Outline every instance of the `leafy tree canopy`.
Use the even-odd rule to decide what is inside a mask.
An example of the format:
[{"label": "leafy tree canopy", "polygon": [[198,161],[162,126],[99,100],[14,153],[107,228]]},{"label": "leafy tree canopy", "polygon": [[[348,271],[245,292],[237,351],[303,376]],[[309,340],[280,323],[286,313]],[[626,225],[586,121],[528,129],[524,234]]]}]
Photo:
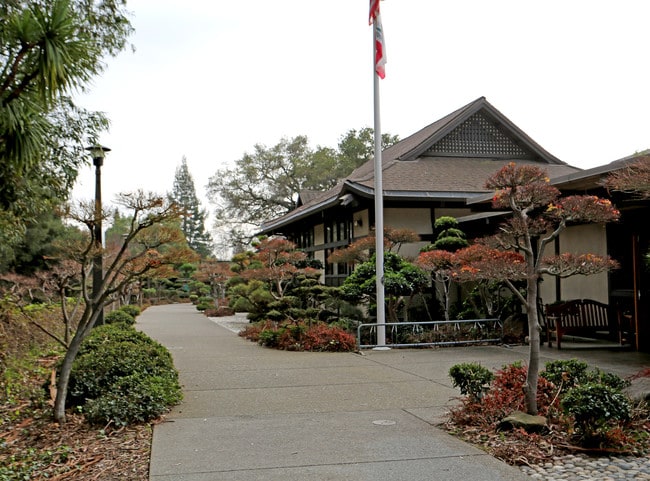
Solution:
[{"label": "leafy tree canopy", "polygon": [[[366,128],[359,131],[351,130],[342,137],[337,149],[323,147],[311,148],[306,135],[282,139],[272,147],[256,144],[252,153],[245,153],[242,158],[236,161],[234,168],[219,169],[209,180],[208,195],[215,208],[216,222],[219,227],[230,229],[229,235],[233,246],[238,250],[249,242],[252,232],[264,221],[283,215],[297,207],[298,195],[305,190],[323,191],[333,187],[341,179],[348,175],[357,167],[373,157],[373,129]],[[381,136],[383,149],[397,142],[398,137],[385,134]]]},{"label": "leafy tree canopy", "polygon": [[107,55],[116,55],[124,48],[132,28],[127,18],[124,0],[109,0],[99,3],[86,0],[5,0],[0,6],[0,138],[0,242],[7,250],[21,242],[27,222],[35,220],[39,214],[66,199],[85,156],[82,147],[96,140],[98,133],[107,128],[108,122],[103,114],[85,110],[75,105],[69,97],[77,91],[85,89],[92,78],[102,72],[105,66],[102,59]]}]

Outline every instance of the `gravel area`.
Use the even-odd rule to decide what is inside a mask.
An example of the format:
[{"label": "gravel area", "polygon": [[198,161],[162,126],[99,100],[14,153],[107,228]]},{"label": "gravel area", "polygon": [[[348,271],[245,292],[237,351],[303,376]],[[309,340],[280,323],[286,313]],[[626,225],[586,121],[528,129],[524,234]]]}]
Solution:
[{"label": "gravel area", "polygon": [[548,481],[563,480],[578,481],[650,480],[650,456],[640,457],[627,456],[623,457],[606,457],[596,458],[583,455],[567,455],[555,459],[554,461],[535,466],[522,466],[521,470],[533,479]]}]

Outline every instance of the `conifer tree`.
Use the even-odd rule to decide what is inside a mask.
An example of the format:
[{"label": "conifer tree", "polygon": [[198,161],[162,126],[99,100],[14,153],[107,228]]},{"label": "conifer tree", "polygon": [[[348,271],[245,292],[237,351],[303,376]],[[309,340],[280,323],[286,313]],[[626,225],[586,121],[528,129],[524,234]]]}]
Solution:
[{"label": "conifer tree", "polygon": [[205,225],[206,213],[205,209],[201,209],[200,202],[196,194],[194,182],[187,165],[186,157],[184,155],[180,166],[176,169],[172,192],[169,198],[182,209],[183,213],[181,220],[181,228],[190,247],[202,257],[207,257],[212,254],[213,246],[213,242],[210,234],[206,232]]}]

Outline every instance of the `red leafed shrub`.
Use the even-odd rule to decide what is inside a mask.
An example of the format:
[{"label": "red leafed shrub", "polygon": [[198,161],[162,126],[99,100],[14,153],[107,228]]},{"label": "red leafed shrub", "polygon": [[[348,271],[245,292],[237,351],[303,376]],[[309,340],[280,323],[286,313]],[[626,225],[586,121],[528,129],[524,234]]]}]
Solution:
[{"label": "red leafed shrub", "polygon": [[356,340],[355,336],[341,328],[321,322],[307,323],[303,321],[294,322],[290,321],[279,323],[268,320],[252,324],[238,334],[241,336],[268,347],[286,350],[343,352],[356,350]]},{"label": "red leafed shrub", "polygon": [[[525,411],[525,401],[524,388],[527,370],[525,366],[516,363],[504,367],[497,371],[489,389],[479,401],[473,400],[469,397],[463,399],[463,404],[457,409],[452,410],[451,415],[453,421],[458,424],[492,426],[496,425],[506,416],[515,411]],[[550,382],[541,376],[538,381],[537,399],[539,414],[545,416],[550,416],[551,403],[553,403],[553,408],[557,408],[557,388]]]},{"label": "red leafed shrub", "polygon": [[268,320],[266,321],[262,321],[250,324],[245,328],[239,332],[239,336],[254,342],[259,342],[260,333],[265,330],[276,328],[277,330],[277,323]]},{"label": "red leafed shrub", "polygon": [[313,351],[329,351],[344,352],[356,350],[356,340],[355,336],[344,330],[339,327],[331,326],[324,323],[316,323],[309,327],[303,335],[303,340],[302,345],[304,350]]}]

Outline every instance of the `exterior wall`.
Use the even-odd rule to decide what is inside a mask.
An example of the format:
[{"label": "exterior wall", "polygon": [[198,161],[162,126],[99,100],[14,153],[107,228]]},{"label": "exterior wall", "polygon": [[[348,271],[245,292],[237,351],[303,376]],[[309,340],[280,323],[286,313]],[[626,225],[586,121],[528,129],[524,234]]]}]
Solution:
[{"label": "exterior wall", "polygon": [[[577,254],[591,253],[602,256],[607,256],[607,247],[606,230],[604,224],[587,224],[568,227],[560,236],[559,240],[560,246],[560,252],[571,252]],[[561,300],[578,299],[593,299],[605,303],[609,303],[609,292],[608,273],[603,273],[587,276],[573,276],[560,280]],[[545,303],[553,303],[556,299],[556,279],[551,276],[546,276],[541,288],[540,294]],[[547,250],[549,255],[553,254],[553,246],[549,246]]]},{"label": "exterior wall", "polygon": [[[314,245],[322,245],[324,242],[324,224],[319,224],[314,227]],[[325,266],[325,251],[321,250],[314,251],[314,258],[321,261]],[[321,283],[325,283],[325,272],[323,268],[319,281]]]},{"label": "exterior wall", "polygon": [[438,219],[439,217],[446,216],[457,218],[469,215],[473,213],[470,208],[436,208],[434,210],[435,218]]},{"label": "exterior wall", "polygon": [[355,238],[367,236],[369,233],[369,211],[367,209],[360,211],[353,213],[353,235]]},{"label": "exterior wall", "polygon": [[[591,253],[602,256],[607,256],[607,247],[606,230],[604,224],[589,224],[585,225],[573,226],[567,229],[560,238],[560,252],[573,252],[578,254]],[[609,303],[608,274],[603,273],[587,276],[574,276],[561,280],[562,299],[590,298],[605,303]]]},{"label": "exterior wall", "polygon": [[[427,208],[384,208],[384,226],[387,227],[412,229],[419,234],[433,234],[433,227],[431,221],[431,211]],[[427,242],[419,242],[402,245],[399,254],[408,259],[417,257],[421,247],[427,244]]]}]

